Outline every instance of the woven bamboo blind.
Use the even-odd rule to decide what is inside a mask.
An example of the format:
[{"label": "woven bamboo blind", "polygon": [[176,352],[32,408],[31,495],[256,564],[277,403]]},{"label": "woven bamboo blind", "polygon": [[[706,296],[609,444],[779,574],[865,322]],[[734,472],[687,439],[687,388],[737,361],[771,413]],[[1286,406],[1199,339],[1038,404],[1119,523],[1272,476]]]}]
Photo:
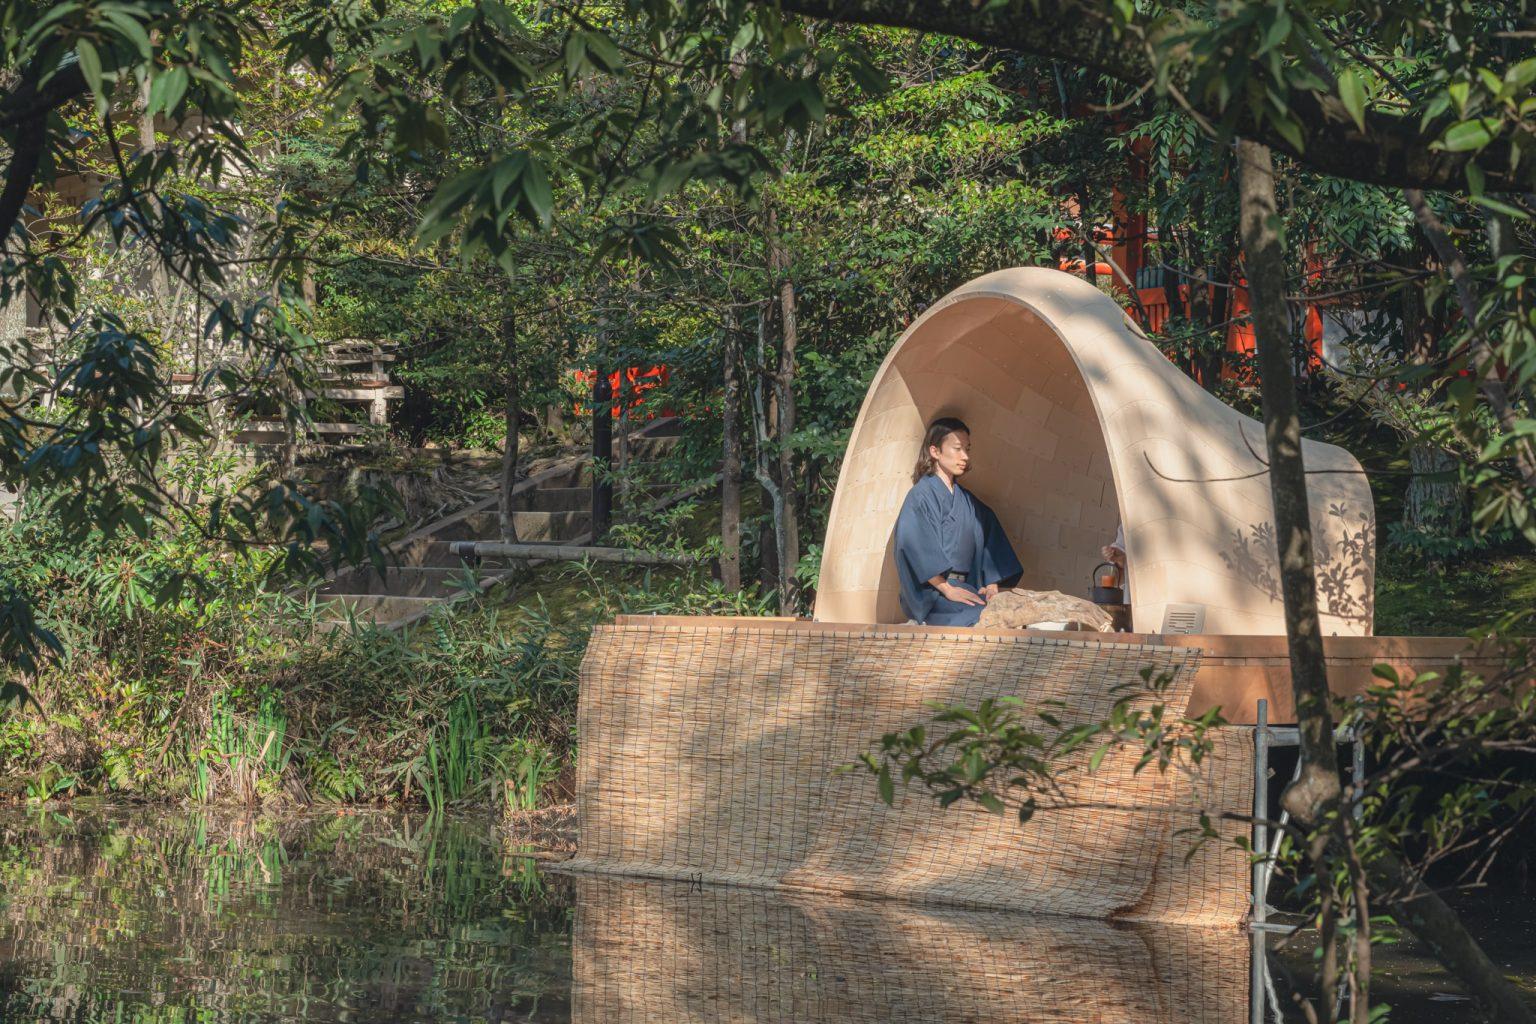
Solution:
[{"label": "woven bamboo blind", "polygon": [[1196,825],[1196,809],[1244,811],[1252,776],[1251,743],[1243,735],[1221,736],[1210,768],[1197,775],[1134,770],[1134,751],[1111,755],[1091,774],[1080,764],[1064,766],[1073,808],[1043,812],[1027,825],[960,804],[945,811],[921,792],[901,794],[894,808],[880,804],[867,774],[835,772],[889,733],[930,719],[932,702],[973,706],[987,696],[1017,695],[1030,704],[1061,700],[1070,719],[1097,720],[1113,706],[1117,684],[1137,683],[1144,667],[1174,678],[1163,699],[1175,711],[1185,708],[1199,649],[953,631],[914,634],[870,628],[773,629],[740,624],[673,624],[604,626],[594,632],[582,670],[577,797],[581,849],[566,869],[982,908],[1207,925],[1237,922],[1248,907],[1247,861],[1231,845],[1212,841],[1188,858],[1191,842],[1175,833]]},{"label": "woven bamboo blind", "polygon": [[975,1024],[979,1022],[1029,1021],[1083,1024],[1226,1024],[1247,1019],[1247,942],[1226,932],[945,908],[907,906],[660,881],[604,877],[578,879],[573,940],[573,1024],[797,1024],[833,1020],[843,1024]]}]

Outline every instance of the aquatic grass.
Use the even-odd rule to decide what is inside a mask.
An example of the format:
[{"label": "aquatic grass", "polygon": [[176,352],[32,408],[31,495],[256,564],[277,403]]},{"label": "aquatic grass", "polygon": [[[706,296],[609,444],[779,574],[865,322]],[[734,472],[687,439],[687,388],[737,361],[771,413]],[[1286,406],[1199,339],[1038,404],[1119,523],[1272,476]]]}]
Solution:
[{"label": "aquatic grass", "polygon": [[224,794],[239,803],[260,803],[277,794],[289,779],[288,771],[294,750],[287,741],[287,720],[274,693],[263,693],[254,716],[246,718],[232,708],[226,695],[215,696],[209,714],[209,728],[206,741],[193,757],[194,778],[191,793],[194,799],[206,803]]},{"label": "aquatic grass", "polygon": [[559,771],[558,760],[547,747],[535,739],[523,739],[512,745],[510,752],[514,758],[504,784],[507,812],[529,812],[539,806],[541,795],[557,776]]},{"label": "aquatic grass", "polygon": [[424,756],[412,764],[412,772],[430,808],[437,812],[449,803],[459,801],[474,788],[479,780],[485,740],[473,700],[468,692],[462,694],[449,706],[447,716],[429,735]]},{"label": "aquatic grass", "polygon": [[574,642],[535,610],[507,621],[485,602],[465,602],[409,631],[391,632],[363,623],[325,622],[311,601],[257,589],[241,597],[242,613],[194,627],[181,609],[156,612],[133,630],[125,647],[112,629],[66,599],[48,610],[94,642],[77,644],[67,662],[52,666],[33,684],[48,713],[0,717],[0,774],[31,777],[50,764],[77,781],[76,791],[186,797],[200,802],[423,801],[440,808],[463,802],[499,803],[506,743],[535,736],[558,762],[569,754],[577,666],[585,635]]},{"label": "aquatic grass", "polygon": [[70,792],[77,785],[78,780],[55,764],[45,765],[33,778],[26,781],[25,789],[27,803],[37,806],[46,804]]}]

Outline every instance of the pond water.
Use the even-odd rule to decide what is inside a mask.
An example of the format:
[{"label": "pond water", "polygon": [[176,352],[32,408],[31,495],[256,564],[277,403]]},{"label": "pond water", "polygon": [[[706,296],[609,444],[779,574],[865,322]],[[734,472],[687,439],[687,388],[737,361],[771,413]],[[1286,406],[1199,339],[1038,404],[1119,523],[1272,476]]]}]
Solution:
[{"label": "pond water", "polygon": [[[171,1024],[314,1022],[743,1022],[854,1024],[1049,1021],[1226,1024],[1248,1020],[1250,949],[1243,933],[1116,927],[1104,923],[906,907],[897,904],[800,898],[684,884],[540,875],[528,860],[503,856],[491,821],[369,813],[310,815],[276,820],[207,813],[106,809],[64,814],[0,808],[0,1021]],[[1392,1021],[1450,1023],[1477,1019],[1427,960],[1408,947],[1388,955],[1379,984],[1396,1006]],[[1536,966],[1532,918],[1504,908],[1477,923],[1501,933],[1496,955],[1518,972]],[[1279,957],[1281,967],[1304,973],[1307,952],[1298,946]],[[1276,997],[1285,1003],[1285,971],[1277,970]]]},{"label": "pond water", "polygon": [[149,1022],[538,1021],[568,1021],[570,902],[530,871],[505,875],[492,823],[374,814],[329,815],[276,820],[143,811],[77,812],[65,816],[0,810],[0,1019],[6,1022]]}]

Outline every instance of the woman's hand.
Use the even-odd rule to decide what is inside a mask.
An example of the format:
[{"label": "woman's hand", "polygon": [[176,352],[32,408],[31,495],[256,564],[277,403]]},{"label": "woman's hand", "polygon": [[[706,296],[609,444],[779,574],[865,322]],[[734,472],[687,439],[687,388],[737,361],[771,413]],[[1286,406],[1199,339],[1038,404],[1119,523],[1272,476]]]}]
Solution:
[{"label": "woman's hand", "polygon": [[986,605],[986,599],[981,595],[946,581],[946,582],[936,588],[941,595],[952,602],[964,605],[982,606]]},{"label": "woman's hand", "polygon": [[1000,589],[998,584],[994,583],[981,588],[980,594],[987,602],[998,595]]},{"label": "woman's hand", "polygon": [[1126,559],[1125,553],[1122,549],[1107,545],[1101,548],[1101,556],[1107,561],[1119,567],[1124,568]]}]

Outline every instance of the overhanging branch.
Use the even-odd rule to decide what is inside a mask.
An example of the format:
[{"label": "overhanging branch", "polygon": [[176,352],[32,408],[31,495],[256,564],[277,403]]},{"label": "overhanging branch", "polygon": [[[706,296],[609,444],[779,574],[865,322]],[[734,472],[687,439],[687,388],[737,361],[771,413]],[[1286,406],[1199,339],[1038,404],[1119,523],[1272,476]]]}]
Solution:
[{"label": "overhanging branch", "polygon": [[85,78],[77,63],[73,61],[61,68],[42,86],[37,85],[39,74],[24,73],[17,88],[0,98],[0,131],[9,131],[40,116],[44,116],[87,92]]},{"label": "overhanging branch", "polygon": [[[1117,32],[1105,4],[1099,0],[1018,0],[980,10],[974,0],[763,0],[763,4],[810,17],[848,23],[902,27],[954,36],[980,43],[1066,61],[1100,72],[1140,89],[1157,74],[1142,42]],[[1258,140],[1324,174],[1390,187],[1415,187],[1430,190],[1463,190],[1466,186],[1465,171],[1471,155],[1431,150],[1415,119],[1367,111],[1364,131],[1358,128],[1337,96],[1321,91],[1291,91],[1286,103],[1300,124],[1303,144],[1299,149],[1266,125],[1256,125],[1245,114],[1236,121],[1235,134]],[[1526,192],[1524,180],[1510,171],[1508,146],[1496,141],[1477,156],[1489,191]],[[1193,113],[1213,123],[1222,120],[1223,112],[1195,97],[1185,97]],[[1170,78],[1175,88],[1182,84],[1177,71]]]}]

